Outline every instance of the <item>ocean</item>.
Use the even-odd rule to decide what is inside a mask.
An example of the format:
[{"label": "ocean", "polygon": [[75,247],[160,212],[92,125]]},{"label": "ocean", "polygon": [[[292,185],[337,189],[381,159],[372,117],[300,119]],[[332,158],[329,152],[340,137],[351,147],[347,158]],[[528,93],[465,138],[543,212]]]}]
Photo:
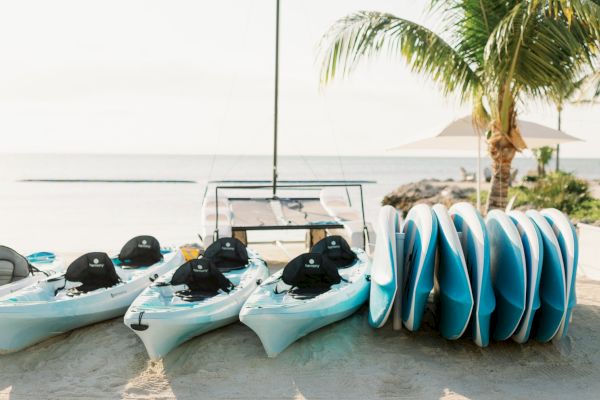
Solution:
[{"label": "ocean", "polygon": [[[201,201],[207,181],[222,179],[271,179],[271,156],[157,155],[22,155],[5,154],[0,157],[0,244],[10,246],[23,253],[45,250],[63,253],[78,253],[90,251],[116,252],[130,237],[140,234],[153,234],[164,244],[180,244],[198,241]],[[460,179],[459,166],[474,171],[477,161],[473,158],[344,157],[317,157],[283,156],[279,158],[279,179],[319,179],[376,180],[375,184],[365,185],[364,196],[367,220],[374,221],[382,197],[400,184],[427,178],[446,179]],[[600,179],[600,159],[565,159],[560,161],[562,168],[587,179]],[[527,158],[517,158],[513,165],[522,173],[535,168],[535,161]],[[102,182],[56,182],[56,180],[111,180],[130,181],[141,180],[164,181],[160,183]],[[26,180],[50,180],[50,182],[32,182]]]}]

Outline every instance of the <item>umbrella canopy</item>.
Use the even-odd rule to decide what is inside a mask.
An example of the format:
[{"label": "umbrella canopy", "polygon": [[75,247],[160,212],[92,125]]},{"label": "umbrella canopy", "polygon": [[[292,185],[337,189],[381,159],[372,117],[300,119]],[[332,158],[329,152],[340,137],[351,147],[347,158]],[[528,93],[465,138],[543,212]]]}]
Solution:
[{"label": "umbrella canopy", "polygon": [[[470,115],[454,121],[445,128],[436,136],[398,146],[391,149],[392,150],[429,149],[460,150],[477,149],[478,143],[478,131],[473,124]],[[525,142],[529,148],[537,148],[545,146],[555,146],[558,144],[582,140],[555,129],[529,121],[517,120],[517,125]]]}]

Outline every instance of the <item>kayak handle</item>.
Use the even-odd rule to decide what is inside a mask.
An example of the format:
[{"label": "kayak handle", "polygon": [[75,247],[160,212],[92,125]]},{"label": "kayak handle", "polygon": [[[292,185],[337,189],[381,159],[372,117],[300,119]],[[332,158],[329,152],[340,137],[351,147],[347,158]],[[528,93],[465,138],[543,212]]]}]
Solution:
[{"label": "kayak handle", "polygon": [[131,324],[130,326],[133,330],[138,331],[144,331],[148,329],[149,325],[143,324],[142,323],[142,319],[144,312],[145,311],[141,311],[138,317],[138,323],[136,324]]}]

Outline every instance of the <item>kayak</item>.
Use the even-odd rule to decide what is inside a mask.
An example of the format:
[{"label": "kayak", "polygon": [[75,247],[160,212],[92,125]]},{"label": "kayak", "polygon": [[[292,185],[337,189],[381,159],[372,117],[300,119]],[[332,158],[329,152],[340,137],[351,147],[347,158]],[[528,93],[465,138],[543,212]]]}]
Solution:
[{"label": "kayak", "polygon": [[[157,248],[153,245],[151,250],[159,260],[150,265],[134,265],[136,260],[123,257],[123,249],[119,257],[111,258],[105,253],[98,252],[86,254],[73,261],[64,274],[52,275],[32,285],[0,298],[0,353],[15,352],[55,335],[84,326],[123,315],[131,303],[152,280],[181,264],[184,258],[179,250]],[[132,239],[139,240],[139,246],[149,246],[149,237],[145,236]]]},{"label": "kayak", "polygon": [[[189,261],[178,269],[162,276],[140,294],[130,307],[124,318],[124,323],[140,337],[151,359],[158,359],[163,357],[173,349],[194,337],[237,321],[242,305],[260,283],[268,277],[269,273],[267,266],[258,253],[246,248],[235,238],[221,238],[210,245],[203,258]],[[232,247],[240,250],[237,264],[221,262],[219,258],[209,257],[214,247],[219,247],[217,253],[221,253]],[[213,278],[222,280],[226,284],[210,286]],[[202,282],[198,288],[194,280],[194,272]],[[211,268],[212,263],[218,271],[202,272]],[[178,277],[183,274],[184,280]]]},{"label": "kayak", "polygon": [[438,222],[438,264],[435,276],[435,286],[439,301],[439,327],[441,335],[446,339],[453,340],[460,338],[467,329],[470,319],[474,304],[473,294],[469,280],[469,276],[461,241],[446,207],[441,204],[436,204],[432,208]]},{"label": "kayak", "polygon": [[527,271],[525,253],[519,231],[511,219],[503,210],[491,210],[488,214],[486,220],[486,226],[490,243],[490,267],[494,292],[496,299],[496,307],[493,317],[493,338],[500,341],[510,338],[516,331],[525,312],[527,296]]},{"label": "kayak", "polygon": [[566,311],[557,334],[556,338],[560,339],[566,335],[571,318],[572,311],[576,304],[576,276],[579,252],[577,235],[574,227],[566,215],[557,209],[545,209],[540,212],[546,219],[552,228],[556,236],[561,252],[563,263],[565,278]]},{"label": "kayak", "polygon": [[553,339],[558,333],[567,312],[566,286],[565,271],[560,245],[556,236],[551,226],[545,217],[539,212],[535,210],[530,210],[525,213],[534,223],[538,229],[542,239],[543,247],[543,261],[539,287],[540,299],[540,306],[534,317],[533,328],[535,339],[541,342],[547,342]]},{"label": "kayak", "polygon": [[405,327],[411,331],[417,331],[421,326],[429,295],[433,288],[434,280],[435,257],[437,246],[438,222],[431,208],[425,204],[417,204],[410,210],[405,219],[402,230],[405,235],[404,243],[403,282],[402,319]]},{"label": "kayak", "polygon": [[528,341],[533,323],[535,315],[540,306],[540,297],[539,290],[543,259],[544,250],[541,236],[538,229],[531,219],[521,211],[514,210],[508,213],[519,232],[523,245],[526,260],[527,280],[527,300],[525,312],[518,328],[512,339],[518,343],[524,343]]},{"label": "kayak", "polygon": [[474,342],[481,347],[485,347],[489,344],[491,317],[496,305],[490,272],[490,245],[484,221],[478,211],[470,203],[463,202],[453,205],[448,211],[463,242],[464,254],[474,299],[474,306],[471,318],[472,334]]},{"label": "kayak", "polygon": [[350,264],[344,265],[340,262],[332,262],[331,258],[339,260],[334,254],[351,247],[339,236],[330,236],[315,245],[310,253],[302,254],[288,263],[285,268],[273,275],[260,285],[248,299],[240,312],[240,320],[258,335],[269,357],[274,357],[300,338],[322,327],[350,316],[369,298],[369,284],[370,260],[363,250],[355,248],[350,250],[354,256]]},{"label": "kayak", "polygon": [[[401,226],[401,218],[399,213],[393,207],[388,205],[381,208],[379,215],[379,228],[377,232],[377,240],[374,253],[371,270],[371,282],[369,304],[369,324],[375,328],[380,328],[384,326],[392,311],[399,287],[397,274],[398,268],[396,234],[400,232]],[[400,306],[396,311],[400,312]]]},{"label": "kayak", "polygon": [[49,252],[42,252],[34,253],[25,257],[18,253],[12,249],[5,246],[0,246],[0,297],[7,295],[25,287],[29,286],[49,276],[64,271],[64,262],[53,253]]}]

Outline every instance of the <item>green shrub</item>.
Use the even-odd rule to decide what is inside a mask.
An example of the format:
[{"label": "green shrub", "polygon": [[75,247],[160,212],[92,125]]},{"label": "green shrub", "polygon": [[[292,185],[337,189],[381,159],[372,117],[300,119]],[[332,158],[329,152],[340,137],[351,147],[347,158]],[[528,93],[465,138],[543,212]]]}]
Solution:
[{"label": "green shrub", "polygon": [[584,180],[578,178],[569,173],[561,172],[556,172],[542,177],[531,186],[522,186],[516,187],[511,190],[510,196],[517,195],[515,206],[530,205],[536,208],[540,208],[551,207],[559,209],[568,214],[572,214],[585,208],[593,207],[595,202],[589,192],[588,183]]}]

